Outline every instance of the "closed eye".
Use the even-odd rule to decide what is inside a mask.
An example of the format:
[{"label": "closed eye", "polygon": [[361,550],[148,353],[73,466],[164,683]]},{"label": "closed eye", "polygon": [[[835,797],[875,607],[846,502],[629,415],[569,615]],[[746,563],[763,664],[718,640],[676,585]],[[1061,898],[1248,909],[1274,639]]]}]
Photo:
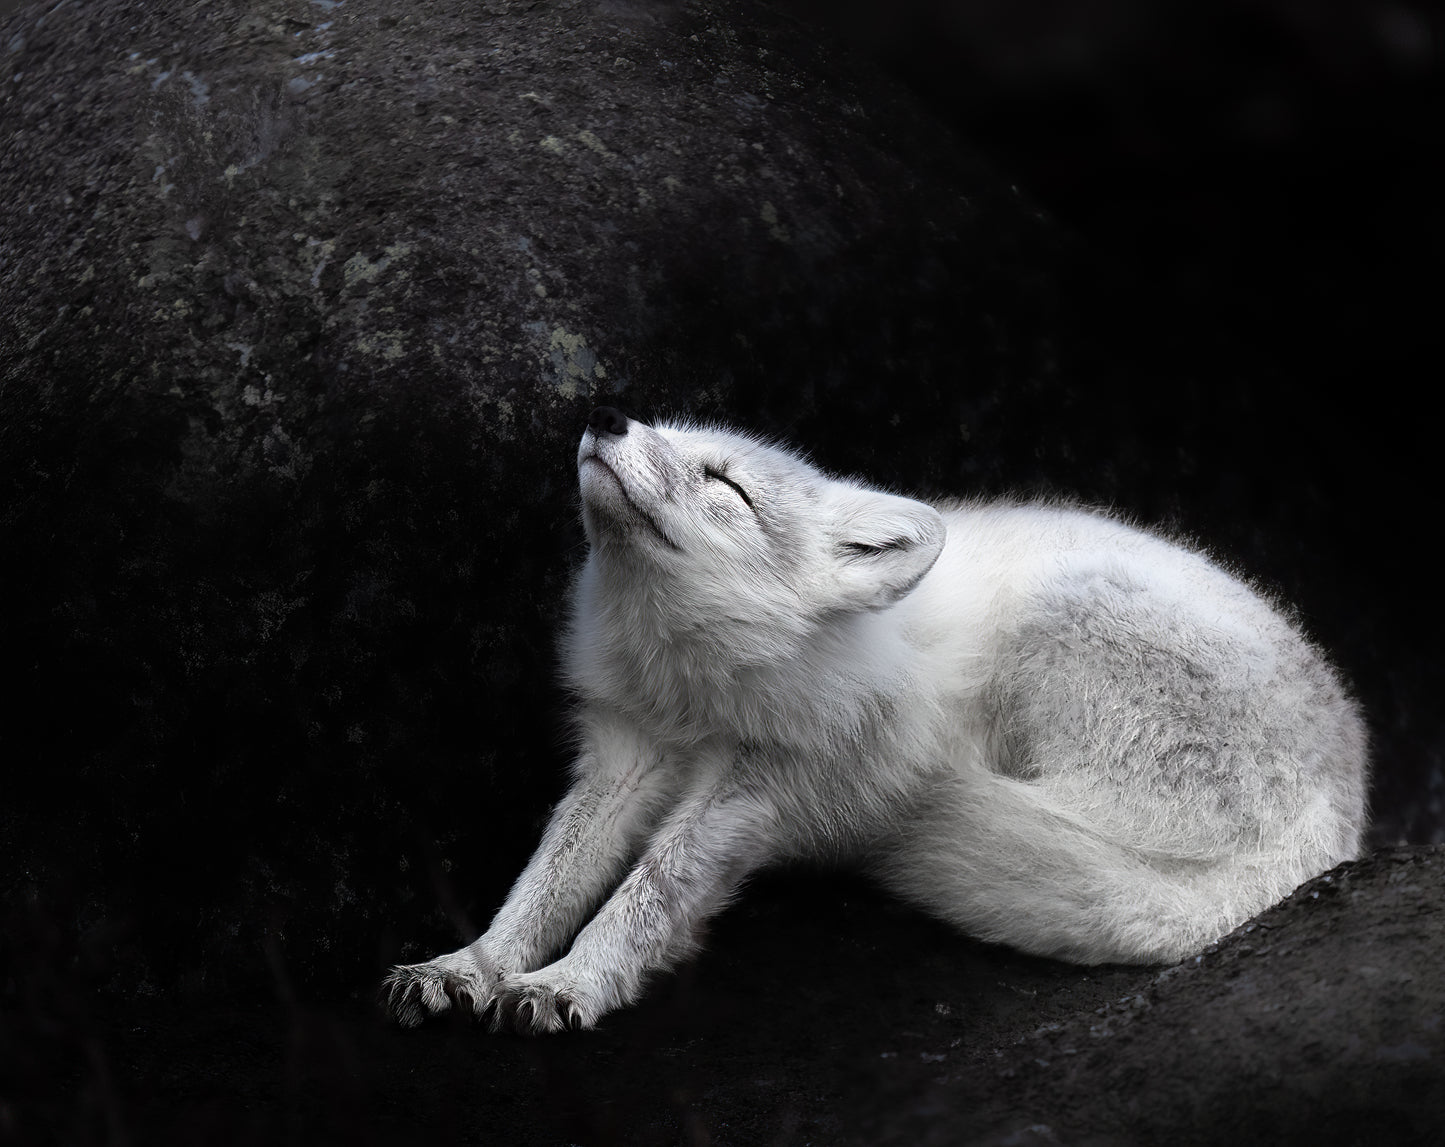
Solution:
[{"label": "closed eye", "polygon": [[851,555],[863,557],[872,556],[891,551],[900,551],[910,549],[912,544],[908,539],[899,538],[876,544],[853,541],[843,542],[841,548]]},{"label": "closed eye", "polygon": [[752,500],[742,486],[717,469],[705,465],[703,472],[706,479],[720,481],[732,488],[750,509],[754,508]]}]

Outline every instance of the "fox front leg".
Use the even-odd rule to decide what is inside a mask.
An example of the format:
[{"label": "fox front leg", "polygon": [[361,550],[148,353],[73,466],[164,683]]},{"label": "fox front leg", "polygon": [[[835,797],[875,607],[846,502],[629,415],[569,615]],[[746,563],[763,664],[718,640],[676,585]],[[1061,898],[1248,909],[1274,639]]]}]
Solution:
[{"label": "fox front leg", "polygon": [[603,1014],[637,1001],[649,974],[669,969],[696,949],[701,925],[725,904],[745,875],[766,861],[766,811],[753,804],[706,795],[684,802],[659,829],[640,860],[561,959],[536,971],[505,976],[500,985],[491,1027],[532,1034],[593,1027]]},{"label": "fox front leg", "polygon": [[663,785],[655,754],[636,736],[623,729],[592,730],[592,747],[580,757],[574,770],[579,779],[554,811],[539,846],[485,933],[466,947],[423,963],[393,968],[381,987],[383,1007],[403,1026],[415,1026],[429,1016],[448,1012],[455,1005],[483,1018],[494,1005],[499,985],[508,974],[536,969],[567,942],[621,874],[654,820]]}]

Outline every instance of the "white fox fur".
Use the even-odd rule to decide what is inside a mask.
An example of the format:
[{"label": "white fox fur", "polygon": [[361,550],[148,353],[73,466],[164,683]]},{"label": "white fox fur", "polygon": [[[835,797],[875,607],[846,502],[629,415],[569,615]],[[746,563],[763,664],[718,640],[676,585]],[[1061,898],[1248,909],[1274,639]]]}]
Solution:
[{"label": "white fox fur", "polygon": [[1271,604],[1205,556],[1096,512],[1045,504],[962,502],[930,505],[824,475],[792,452],[722,428],[637,423],[606,407],[593,413],[578,456],[589,557],[576,582],[564,652],[581,744],[571,790],[556,808],[539,848],[485,934],[460,951],[392,972],[385,993],[391,1012],[406,1025],[460,1003],[498,1027],[533,1033],[594,1025],[603,1014],[637,1000],[648,977],[693,951],[700,926],[762,865],[816,857],[863,866],[897,894],[979,938],[1077,962],[1172,962],[1195,952],[1322,870],[1357,854],[1364,820],[1367,738],[1356,708],[1323,658]]}]

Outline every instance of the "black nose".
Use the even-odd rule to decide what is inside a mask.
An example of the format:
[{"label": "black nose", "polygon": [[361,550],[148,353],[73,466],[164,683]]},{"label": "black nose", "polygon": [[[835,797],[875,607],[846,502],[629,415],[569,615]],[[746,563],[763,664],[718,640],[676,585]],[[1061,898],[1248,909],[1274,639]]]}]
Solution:
[{"label": "black nose", "polygon": [[628,417],[614,407],[602,406],[593,410],[588,419],[588,427],[596,434],[605,434],[622,437],[627,433],[628,425]]}]

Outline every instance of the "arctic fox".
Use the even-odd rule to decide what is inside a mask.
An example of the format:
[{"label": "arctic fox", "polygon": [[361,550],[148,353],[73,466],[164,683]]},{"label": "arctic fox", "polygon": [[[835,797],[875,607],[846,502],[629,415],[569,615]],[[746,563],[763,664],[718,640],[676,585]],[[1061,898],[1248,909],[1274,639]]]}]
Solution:
[{"label": "arctic fox", "polygon": [[1323,658],[1269,602],[1206,557],[1097,512],[1046,504],[955,502],[931,505],[827,476],[790,451],[726,429],[678,424],[649,427],[605,406],[592,412],[578,454],[583,519],[591,550],[575,586],[563,649],[580,741],[573,786],[554,812],[538,849],[485,934],[459,951],[391,972],[383,993],[391,1013],[407,1026],[459,1004],[498,1028],[530,1033],[587,1027],[640,996],[646,979],[695,950],[701,925],[762,865],[818,857],[863,867],[898,895],[981,939],[1077,962],[1172,962],[1195,952],[1322,870],[1357,854],[1364,819],[1367,743],[1360,715]]}]

